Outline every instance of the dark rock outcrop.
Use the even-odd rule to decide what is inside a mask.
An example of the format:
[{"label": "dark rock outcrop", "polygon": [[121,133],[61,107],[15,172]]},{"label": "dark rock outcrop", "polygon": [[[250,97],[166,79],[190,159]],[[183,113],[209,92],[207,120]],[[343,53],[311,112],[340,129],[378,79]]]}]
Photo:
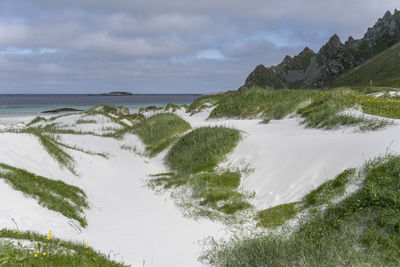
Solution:
[{"label": "dark rock outcrop", "polygon": [[258,65],[253,72],[249,74],[243,86],[238,89],[241,90],[254,86],[269,89],[294,88],[326,88],[342,73],[359,66],[370,58],[382,52],[394,44],[400,41],[400,12],[395,10],[393,14],[389,11],[381,18],[377,21],[373,27],[368,29],[363,38],[357,40],[350,36],[344,45],[336,34],[332,36],[326,44],[316,53],[307,47],[295,57],[286,56],[282,62],[276,66],[266,67],[263,65]]},{"label": "dark rock outcrop", "polygon": [[44,113],[54,113],[69,112],[80,112],[85,110],[80,110],[72,108],[60,108],[58,109],[50,110],[41,112]]},{"label": "dark rock outcrop", "polygon": [[130,92],[124,92],[118,91],[114,91],[114,92],[99,94],[102,96],[129,96],[134,95]]}]

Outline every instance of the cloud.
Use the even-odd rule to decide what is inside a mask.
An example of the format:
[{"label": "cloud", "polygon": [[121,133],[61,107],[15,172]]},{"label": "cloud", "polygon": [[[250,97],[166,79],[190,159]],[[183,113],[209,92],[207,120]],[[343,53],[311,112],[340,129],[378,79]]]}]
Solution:
[{"label": "cloud", "polygon": [[138,0],[34,0],[3,0],[0,12],[0,93],[18,92],[25,93],[78,92],[82,93],[103,91],[109,88],[131,89],[138,92],[205,92],[235,89],[241,85],[249,72],[258,64],[270,65],[279,63],[285,55],[295,55],[307,46],[317,51],[335,32],[344,40],[350,35],[358,38],[387,10],[396,8],[398,0],[343,0],[331,1],[309,0],[250,0],[246,1],[232,0],[171,0],[167,1],[155,0],[144,1]]}]

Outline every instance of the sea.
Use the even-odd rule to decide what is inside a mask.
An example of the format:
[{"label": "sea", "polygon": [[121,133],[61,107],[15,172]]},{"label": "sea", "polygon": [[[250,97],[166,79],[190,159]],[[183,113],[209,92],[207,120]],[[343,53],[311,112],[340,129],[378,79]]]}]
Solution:
[{"label": "sea", "polygon": [[197,98],[202,95],[196,94],[137,94],[130,96],[109,96],[78,94],[0,94],[0,117],[8,117],[32,115],[39,115],[44,111],[52,110],[60,108],[73,108],[81,110],[86,110],[96,105],[102,104],[119,105],[124,106],[133,111],[137,110],[142,107],[155,106],[159,107],[167,105],[169,103],[180,105],[185,104],[190,104]]}]

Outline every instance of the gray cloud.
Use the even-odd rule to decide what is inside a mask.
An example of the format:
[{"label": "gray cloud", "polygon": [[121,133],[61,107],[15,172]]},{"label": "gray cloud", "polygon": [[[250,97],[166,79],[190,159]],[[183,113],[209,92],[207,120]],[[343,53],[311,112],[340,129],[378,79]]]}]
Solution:
[{"label": "gray cloud", "polygon": [[316,50],[327,41],[332,34],[337,33],[343,40],[350,36],[359,37],[386,11],[395,9],[398,0],[341,0],[333,1],[309,0],[250,0],[246,1],[230,0],[205,0],[201,1],[181,0],[158,1],[120,0],[111,1],[107,0],[35,0],[3,0],[0,12],[0,93],[46,93],[79,92],[86,93],[119,89],[143,93],[168,92],[206,92],[236,89],[241,85],[249,72],[260,63],[267,65],[279,63],[285,55],[295,55],[306,46]]}]

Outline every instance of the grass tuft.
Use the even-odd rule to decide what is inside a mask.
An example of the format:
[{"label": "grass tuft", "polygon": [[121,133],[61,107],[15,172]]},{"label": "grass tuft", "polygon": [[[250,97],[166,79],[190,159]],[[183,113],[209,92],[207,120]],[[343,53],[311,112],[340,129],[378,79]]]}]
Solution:
[{"label": "grass tuft", "polygon": [[234,129],[222,127],[201,127],[190,132],[179,139],[171,148],[166,158],[166,162],[171,168],[179,173],[189,174],[204,171],[211,171],[224,159],[225,155],[231,152],[240,140],[240,132]]},{"label": "grass tuft", "polygon": [[0,163],[0,178],[5,180],[11,184],[13,188],[29,196],[38,200],[39,204],[51,210],[59,212],[69,218],[74,219],[80,223],[82,227],[88,226],[84,214],[84,209],[88,208],[88,205],[84,191],[77,187],[69,185],[64,182],[50,179],[4,164]]},{"label": "grass tuft", "polygon": [[154,156],[165,149],[172,143],[182,134],[192,128],[185,120],[174,114],[170,113],[160,113],[152,116],[144,120],[140,123],[135,126],[133,131],[138,135],[146,146],[146,150],[149,152],[150,156]]},{"label": "grass tuft", "polygon": [[257,215],[258,224],[256,225],[268,228],[279,226],[283,224],[288,220],[294,218],[297,214],[299,210],[298,206],[300,202],[293,202],[291,203],[283,204],[267,209],[258,212]]},{"label": "grass tuft", "polygon": [[343,195],[345,191],[345,187],[350,177],[355,175],[357,169],[347,169],[340,174],[334,179],[326,182],[321,185],[316,189],[312,191],[307,195],[306,195],[304,199],[306,207],[316,206],[324,204],[328,204],[336,197]]}]

